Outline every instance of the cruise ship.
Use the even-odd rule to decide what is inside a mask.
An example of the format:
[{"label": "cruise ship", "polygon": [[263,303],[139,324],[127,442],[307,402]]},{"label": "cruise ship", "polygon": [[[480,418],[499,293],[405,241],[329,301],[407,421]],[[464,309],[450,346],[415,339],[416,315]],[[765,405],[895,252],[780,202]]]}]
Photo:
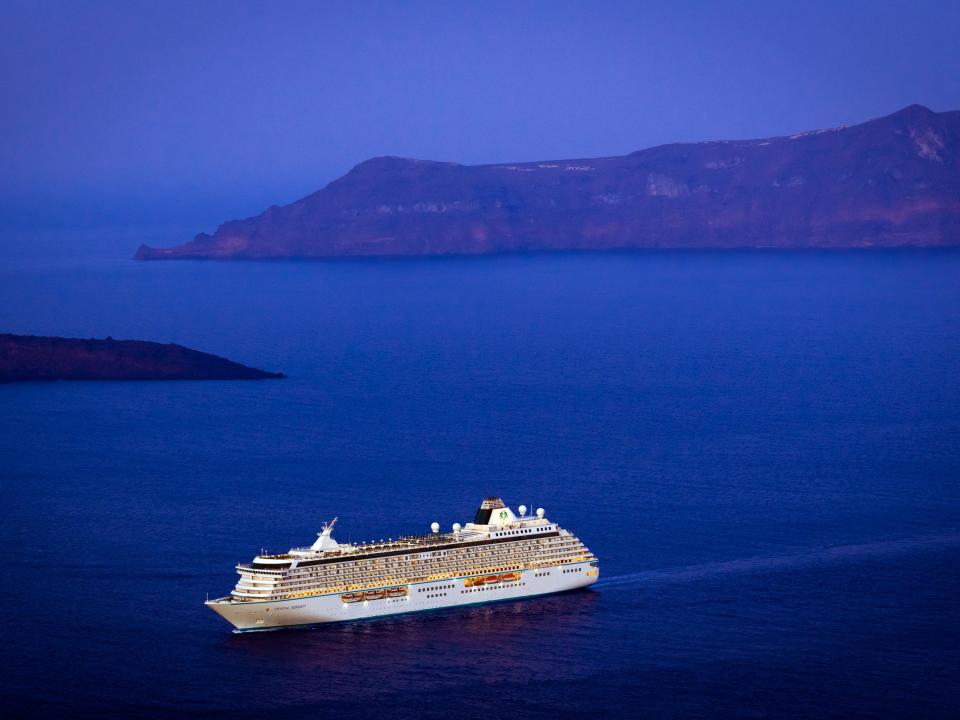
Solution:
[{"label": "cruise ship", "polygon": [[286,628],[522,598],[577,589],[598,581],[599,561],[577,537],[546,518],[541,507],[530,517],[522,504],[515,513],[498,498],[487,498],[482,501],[472,523],[454,523],[450,533],[440,533],[440,524],[433,522],[429,533],[373,542],[350,544],[339,543],[332,537],[336,519],[325,525],[311,547],[292,548],[286,553],[257,555],[252,562],[236,565],[240,580],[229,595],[205,603],[240,632]]}]

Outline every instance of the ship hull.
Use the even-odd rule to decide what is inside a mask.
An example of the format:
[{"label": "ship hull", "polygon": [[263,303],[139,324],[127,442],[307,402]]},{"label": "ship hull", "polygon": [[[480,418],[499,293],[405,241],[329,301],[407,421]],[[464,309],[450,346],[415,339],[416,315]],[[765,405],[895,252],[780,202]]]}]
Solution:
[{"label": "ship hull", "polygon": [[457,578],[410,584],[404,597],[385,597],[381,599],[344,603],[341,592],[294,599],[273,601],[237,602],[222,599],[206,602],[207,606],[234,626],[237,632],[262,631],[338,622],[354,621],[414,612],[539,596],[582,588],[595,583],[599,577],[599,567],[595,561],[569,564],[559,567],[521,570],[516,581],[469,586],[467,578]]}]

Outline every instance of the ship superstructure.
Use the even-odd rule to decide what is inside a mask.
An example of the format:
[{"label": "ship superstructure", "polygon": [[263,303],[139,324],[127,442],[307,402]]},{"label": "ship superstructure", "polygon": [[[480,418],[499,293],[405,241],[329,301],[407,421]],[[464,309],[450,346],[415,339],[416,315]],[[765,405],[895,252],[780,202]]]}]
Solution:
[{"label": "ship superstructure", "polygon": [[241,631],[266,629],[351,620],[451,606],[520,598],[570,590],[592,584],[599,578],[599,561],[577,537],[546,518],[542,507],[531,517],[521,504],[516,515],[500,498],[486,498],[471,523],[453,524],[451,533],[439,533],[440,525],[434,522],[429,533],[376,542],[343,544],[333,539],[335,520],[325,525],[313,545],[274,555],[262,554],[236,567],[240,579],[230,595],[205,603]]}]

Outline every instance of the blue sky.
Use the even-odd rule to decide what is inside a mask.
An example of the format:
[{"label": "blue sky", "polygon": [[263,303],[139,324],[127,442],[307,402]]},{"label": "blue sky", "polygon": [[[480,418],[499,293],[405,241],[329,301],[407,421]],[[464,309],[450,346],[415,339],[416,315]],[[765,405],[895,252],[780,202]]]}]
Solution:
[{"label": "blue sky", "polygon": [[0,0],[0,84],[5,98],[0,120],[0,223],[219,219],[256,213],[269,204],[289,202],[324,185],[367,157],[388,154],[475,163],[619,154],[666,142],[765,136],[865,120],[916,102],[938,110],[960,109],[960,2],[730,2],[726,3],[558,2],[45,2]]}]

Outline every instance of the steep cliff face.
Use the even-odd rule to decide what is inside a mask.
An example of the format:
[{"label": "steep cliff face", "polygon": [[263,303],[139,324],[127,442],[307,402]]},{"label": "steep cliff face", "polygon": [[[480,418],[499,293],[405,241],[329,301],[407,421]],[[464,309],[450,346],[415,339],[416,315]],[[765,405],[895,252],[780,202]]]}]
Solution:
[{"label": "steep cliff face", "polygon": [[921,106],[911,106],[892,115],[854,126],[759,140],[666,145],[616,157],[477,166],[384,157],[366,161],[320,191],[284,207],[273,207],[257,217],[222,224],[213,235],[202,234],[184,245],[160,250],[141,245],[137,259],[316,257],[394,255],[471,254],[540,250],[715,247],[879,247],[960,245],[960,112],[935,113]]},{"label": "steep cliff face", "polygon": [[139,341],[126,341],[30,336],[0,334],[0,382],[39,380],[191,380],[218,379],[227,380],[284,378],[283,373],[272,373],[245,366],[220,357],[176,345]]}]

